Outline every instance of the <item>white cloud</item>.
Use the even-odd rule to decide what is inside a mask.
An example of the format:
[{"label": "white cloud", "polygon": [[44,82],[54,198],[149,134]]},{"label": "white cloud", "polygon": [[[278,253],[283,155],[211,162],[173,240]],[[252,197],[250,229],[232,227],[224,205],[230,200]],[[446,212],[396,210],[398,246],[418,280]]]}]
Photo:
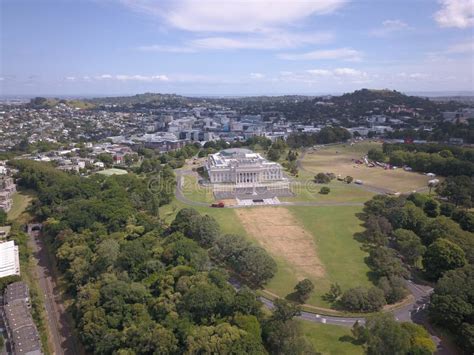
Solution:
[{"label": "white cloud", "polygon": [[170,26],[183,30],[197,32],[260,32],[269,29],[287,25],[317,14],[327,14],[335,11],[345,4],[346,0],[289,1],[257,0],[248,1],[244,0],[217,1],[213,0],[177,0],[166,2],[162,2],[151,0],[122,0],[123,4],[137,11],[164,18]]},{"label": "white cloud", "polygon": [[440,27],[449,27],[466,28],[474,26],[474,5],[472,0],[440,0],[441,8],[434,16],[434,17]]},{"label": "white cloud", "polygon": [[179,53],[191,53],[196,51],[195,49],[190,47],[184,46],[176,46],[164,45],[154,44],[156,45],[142,46],[138,47],[138,50],[146,52],[160,52]]},{"label": "white cloud", "polygon": [[281,82],[288,83],[292,83],[300,85],[325,85],[330,86],[335,85],[339,86],[344,85],[360,85],[372,82],[376,75],[370,75],[366,72],[352,68],[342,67],[343,68],[321,69],[320,68],[294,72],[280,72],[280,75],[274,80]]},{"label": "white cloud", "polygon": [[169,78],[165,75],[153,75],[149,76],[139,75],[115,75],[114,79],[122,81],[141,81],[145,82],[158,81],[169,81]]},{"label": "white cloud", "polygon": [[5,79],[6,78],[0,77],[0,81],[4,81]]},{"label": "white cloud", "polygon": [[72,76],[69,76],[65,77],[65,80],[70,81],[75,81],[76,79],[76,77]]},{"label": "white cloud", "polygon": [[313,33],[294,33],[283,31],[271,31],[263,34],[259,34],[240,36],[225,36],[203,37],[192,40],[185,43],[181,46],[171,46],[158,44],[146,46],[141,46],[136,49],[147,52],[193,53],[202,50],[229,50],[248,49],[269,50],[295,48],[303,45],[327,43],[333,39],[333,35],[327,32]]},{"label": "white cloud", "polygon": [[351,68],[337,68],[333,70],[334,75],[342,77],[357,77],[362,78],[367,76],[367,73]]},{"label": "white cloud", "polygon": [[471,55],[474,51],[474,41],[473,39],[463,42],[457,43],[449,47],[446,52],[448,53],[455,54],[471,53]]},{"label": "white cloud", "polygon": [[370,32],[371,35],[378,37],[382,37],[387,36],[394,33],[400,32],[405,30],[409,30],[411,27],[406,23],[398,19],[393,19],[395,20],[386,20],[382,22],[382,26],[379,28],[375,29]]},{"label": "white cloud", "polygon": [[[92,77],[87,75],[82,77],[82,81],[90,81],[93,79],[99,81],[103,80],[116,81],[139,81],[143,82],[164,81],[168,81],[170,80],[168,76],[163,74],[159,75],[126,75],[120,74],[116,75],[106,74],[94,76]],[[74,81],[77,79],[74,77],[66,77],[69,78],[74,78],[73,80],[69,79],[69,80]]]},{"label": "white cloud", "polygon": [[429,77],[429,75],[425,73],[416,72],[414,73],[408,73],[402,72],[397,74],[397,77],[405,79],[425,79]]},{"label": "white cloud", "polygon": [[332,72],[328,70],[322,69],[310,69],[312,70],[307,70],[308,73],[312,75],[319,76],[328,76],[332,75]]},{"label": "white cloud", "polygon": [[322,60],[335,59],[351,61],[356,61],[361,60],[362,56],[362,52],[349,48],[337,48],[339,49],[323,50],[318,50],[305,53],[293,54],[280,54],[278,57],[282,59],[289,60]]},{"label": "white cloud", "polygon": [[261,79],[265,77],[265,75],[261,73],[250,73],[250,77],[253,79]]},{"label": "white cloud", "polygon": [[105,80],[114,78],[111,76],[113,75],[107,74],[101,74],[103,75],[96,76],[95,79],[100,80]]},{"label": "white cloud", "polygon": [[249,36],[227,37],[205,37],[194,40],[190,43],[190,47],[202,49],[258,49],[267,50],[289,48],[295,48],[304,45],[326,43],[333,39],[333,35],[326,32],[306,34],[308,33],[292,33],[284,31],[272,31],[266,33]]}]

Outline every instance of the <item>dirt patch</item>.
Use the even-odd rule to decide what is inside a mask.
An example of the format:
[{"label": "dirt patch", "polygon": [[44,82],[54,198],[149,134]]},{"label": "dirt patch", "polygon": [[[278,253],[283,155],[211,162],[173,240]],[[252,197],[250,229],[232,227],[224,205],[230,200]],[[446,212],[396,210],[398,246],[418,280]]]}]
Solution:
[{"label": "dirt patch", "polygon": [[236,212],[247,233],[257,240],[265,249],[275,256],[284,258],[296,271],[296,277],[300,280],[308,276],[315,278],[323,277],[325,273],[324,268],[316,253],[316,245],[312,235],[302,227],[288,209],[280,207],[237,209]]}]

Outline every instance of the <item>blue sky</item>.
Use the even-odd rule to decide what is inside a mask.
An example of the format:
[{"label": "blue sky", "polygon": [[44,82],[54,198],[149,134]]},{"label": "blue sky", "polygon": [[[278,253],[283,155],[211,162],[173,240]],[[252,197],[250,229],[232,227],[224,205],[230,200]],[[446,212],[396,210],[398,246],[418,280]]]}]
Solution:
[{"label": "blue sky", "polygon": [[202,95],[303,94],[348,92],[362,87],[395,89],[407,92],[434,91],[474,91],[474,0],[468,0],[239,0],[235,1],[199,0],[0,0],[1,24],[0,95],[111,95],[156,92]]}]

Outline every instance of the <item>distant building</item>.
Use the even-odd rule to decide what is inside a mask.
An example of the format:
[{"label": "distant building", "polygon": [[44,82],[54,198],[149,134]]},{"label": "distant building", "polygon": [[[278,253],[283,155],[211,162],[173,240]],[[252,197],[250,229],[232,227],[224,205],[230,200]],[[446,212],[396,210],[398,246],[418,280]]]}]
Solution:
[{"label": "distant building", "polygon": [[460,145],[464,144],[464,139],[462,138],[449,138],[449,143],[455,145]]},{"label": "distant building", "polygon": [[16,186],[13,181],[13,178],[10,177],[6,175],[1,175],[0,178],[0,209],[2,209],[7,212],[11,209],[13,202],[12,198],[14,193],[16,192]]}]

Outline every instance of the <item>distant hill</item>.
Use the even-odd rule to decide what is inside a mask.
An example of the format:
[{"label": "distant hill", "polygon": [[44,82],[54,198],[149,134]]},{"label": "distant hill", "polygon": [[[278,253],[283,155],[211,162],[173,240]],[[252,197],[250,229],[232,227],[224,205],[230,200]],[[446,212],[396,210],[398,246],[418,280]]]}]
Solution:
[{"label": "distant hill", "polygon": [[26,104],[26,106],[39,109],[42,108],[52,108],[60,104],[63,104],[72,108],[86,109],[90,109],[96,107],[93,103],[82,100],[69,100],[54,98],[37,97],[30,100],[30,102]]}]

